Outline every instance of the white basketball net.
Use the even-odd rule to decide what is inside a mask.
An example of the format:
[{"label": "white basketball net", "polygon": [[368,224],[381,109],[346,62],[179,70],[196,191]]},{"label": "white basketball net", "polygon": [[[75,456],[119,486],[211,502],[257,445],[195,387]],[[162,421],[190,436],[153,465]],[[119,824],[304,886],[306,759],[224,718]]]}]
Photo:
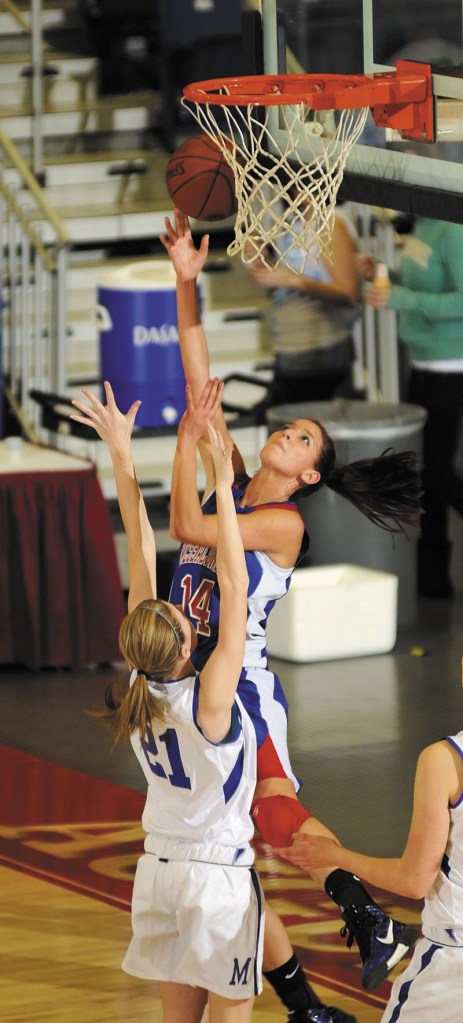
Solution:
[{"label": "white basketball net", "polygon": [[[220,147],[234,174],[238,210],[234,226],[235,238],[227,250],[229,255],[240,254],[244,263],[251,263],[258,257],[270,268],[286,263],[303,274],[307,259],[313,262],[323,255],[330,259],[336,199],[350,149],[359,137],[365,125],[368,109],[348,109],[340,111],[338,120],[327,137],[323,124],[327,113],[310,110],[304,102],[273,107],[253,103],[246,106],[210,104],[207,100],[201,103],[183,98],[182,103],[193,115],[203,131]],[[271,130],[276,110],[277,123],[283,131],[284,149],[279,147]]]}]

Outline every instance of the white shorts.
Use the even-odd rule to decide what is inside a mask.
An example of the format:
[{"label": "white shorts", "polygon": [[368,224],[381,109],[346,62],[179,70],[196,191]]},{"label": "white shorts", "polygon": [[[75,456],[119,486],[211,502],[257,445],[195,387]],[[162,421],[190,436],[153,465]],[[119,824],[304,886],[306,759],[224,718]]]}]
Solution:
[{"label": "white shorts", "polygon": [[[238,694],[250,717],[255,728],[258,748],[257,767],[257,781],[262,779],[261,768],[265,739],[268,733],[271,739],[285,776],[291,780],[297,793],[300,787],[300,781],[293,773],[288,750],[288,738],[287,701],[280,681],[277,675],[266,669],[251,667],[243,671],[238,687]],[[263,777],[270,776],[267,771]]]},{"label": "white shorts", "polygon": [[442,1023],[461,1023],[463,1016],[463,947],[442,946],[423,937],[415,947],[413,956],[408,966],[394,982],[388,1004],[380,1023]]},{"label": "white shorts", "polygon": [[161,861],[153,854],[145,854],[139,859],[135,878],[132,903],[133,937],[121,966],[126,972],[145,979],[179,983],[202,988],[229,999],[247,999],[262,991],[263,895],[254,868],[227,866],[201,862]]}]

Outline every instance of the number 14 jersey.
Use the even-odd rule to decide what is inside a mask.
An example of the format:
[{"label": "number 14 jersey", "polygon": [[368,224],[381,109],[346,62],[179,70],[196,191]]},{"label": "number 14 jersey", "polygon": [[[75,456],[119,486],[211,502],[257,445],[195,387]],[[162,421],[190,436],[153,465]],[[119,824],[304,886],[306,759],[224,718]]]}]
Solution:
[{"label": "number 14 jersey", "polygon": [[[195,667],[200,671],[217,644],[220,595],[216,571],[216,550],[191,544],[183,544],[180,549],[169,596],[171,603],[181,605],[186,616],[192,621],[198,636],[198,645],[192,657]],[[277,565],[263,551],[246,551],[245,555],[249,581],[247,603],[248,607],[245,652],[242,668],[267,668],[266,630],[268,617],[276,601],[286,594],[294,568],[283,568]],[[255,507],[241,507],[239,502],[245,491],[249,477],[241,476],[236,478],[233,488],[236,512],[240,516],[256,511]],[[206,500],[202,508],[204,514],[216,514],[216,497],[214,491]],[[274,506],[299,514],[299,510],[292,500]],[[260,505],[260,509],[273,505]]]}]

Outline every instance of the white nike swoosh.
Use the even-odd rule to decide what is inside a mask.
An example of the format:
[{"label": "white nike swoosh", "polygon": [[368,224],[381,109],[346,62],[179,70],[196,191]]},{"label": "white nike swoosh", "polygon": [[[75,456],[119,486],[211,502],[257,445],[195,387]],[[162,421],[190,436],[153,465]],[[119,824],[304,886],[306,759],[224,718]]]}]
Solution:
[{"label": "white nike swoosh", "polygon": [[285,979],[290,979],[295,976],[295,975],[299,968],[299,965],[296,967],[292,973],[285,975]]},{"label": "white nike swoosh", "polygon": [[383,938],[378,938],[377,940],[385,944],[393,944],[393,921],[390,917],[389,921],[388,930],[386,936]]}]

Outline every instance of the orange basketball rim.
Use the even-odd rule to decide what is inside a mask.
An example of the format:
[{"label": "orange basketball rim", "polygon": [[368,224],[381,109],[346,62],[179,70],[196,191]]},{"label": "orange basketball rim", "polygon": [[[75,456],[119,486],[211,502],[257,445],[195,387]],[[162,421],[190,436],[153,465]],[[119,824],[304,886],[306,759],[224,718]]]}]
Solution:
[{"label": "orange basketball rim", "polygon": [[226,106],[238,105],[277,106],[303,103],[313,110],[370,108],[376,124],[381,127],[389,127],[398,131],[407,139],[435,142],[435,132],[431,65],[398,59],[395,71],[375,73],[371,75],[301,74],[262,75],[202,81],[186,86],[183,91],[184,98],[196,103]]},{"label": "orange basketball rim", "polygon": [[234,229],[235,238],[228,248],[229,255],[239,254],[246,264],[259,258],[270,268],[286,262],[291,251],[291,266],[303,274],[307,258],[312,258],[314,237],[318,244],[318,254],[330,258],[336,199],[350,151],[362,134],[370,110],[377,126],[393,128],[405,139],[430,142],[435,140],[431,65],[398,60],[396,70],[368,75],[315,75],[297,74],[263,75],[197,82],[184,88],[182,103],[192,114],[204,132],[218,144],[234,174],[237,211]]}]

